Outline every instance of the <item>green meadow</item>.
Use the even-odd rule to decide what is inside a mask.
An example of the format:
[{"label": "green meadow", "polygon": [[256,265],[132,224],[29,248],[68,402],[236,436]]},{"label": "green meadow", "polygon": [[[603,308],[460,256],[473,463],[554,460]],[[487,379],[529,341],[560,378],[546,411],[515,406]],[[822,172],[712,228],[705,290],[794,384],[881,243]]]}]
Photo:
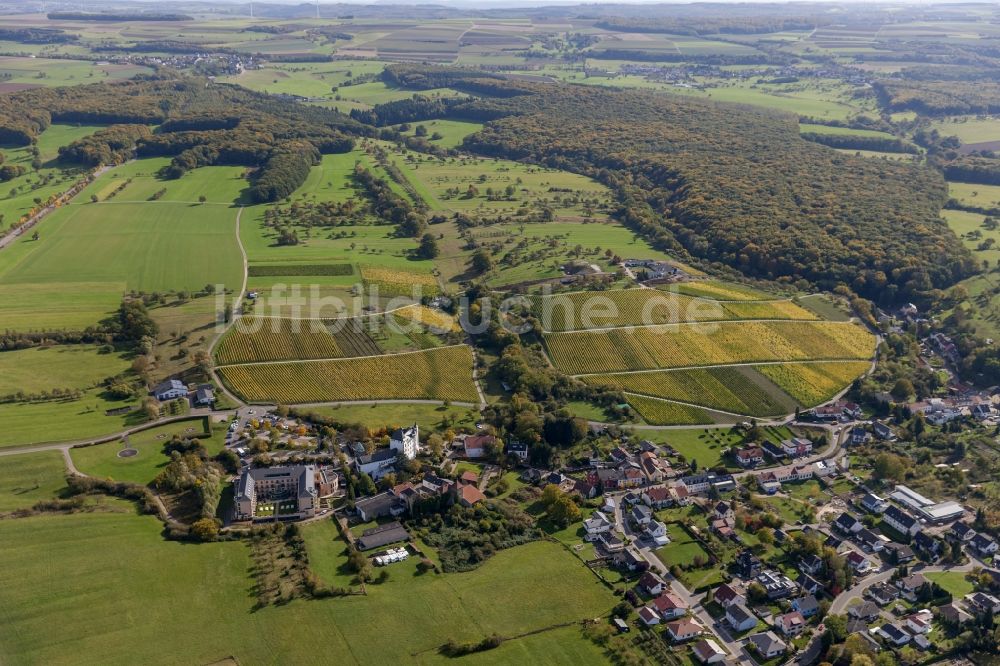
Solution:
[{"label": "green meadow", "polygon": [[29,508],[37,502],[55,497],[61,489],[65,487],[65,465],[62,453],[58,451],[44,451],[35,453],[5,457],[0,465],[0,513]]},{"label": "green meadow", "polygon": [[[140,196],[158,186],[152,176],[139,176],[139,168],[152,166],[139,162],[127,165],[124,173],[133,173],[133,182],[109,201],[106,194],[127,181],[113,171],[98,179],[70,204],[52,213],[36,227],[40,239],[22,238],[0,253],[0,281],[4,292],[14,296],[10,301],[0,300],[0,317],[11,328],[27,329],[79,327],[97,322],[114,309],[125,290],[147,291],[198,290],[208,284],[222,284],[235,289],[242,283],[242,263],[235,235],[236,209],[229,206],[165,200],[127,200],[129,188],[134,186]],[[237,190],[233,169],[203,169],[178,181],[174,192],[186,198],[196,191],[213,192],[224,199]],[[98,203],[90,202],[91,192],[98,196]]]},{"label": "green meadow", "polygon": [[0,396],[23,391],[27,393],[37,393],[54,389],[87,389],[97,385],[106,378],[118,375],[129,368],[129,361],[120,354],[112,353],[99,353],[97,347],[92,345],[72,345],[64,346],[42,347],[0,352]]},{"label": "green meadow", "polygon": [[1000,141],[1000,117],[989,117],[981,118],[972,116],[966,117],[961,116],[938,121],[932,124],[933,128],[938,130],[943,136],[957,136],[963,144],[968,144],[995,141]]},{"label": "green meadow", "polygon": [[957,200],[964,205],[982,209],[1000,208],[1000,186],[980,184],[948,182],[949,197]]},{"label": "green meadow", "polygon": [[[411,123],[411,129],[404,134],[414,136],[417,126],[422,125],[427,129],[427,140],[433,145],[449,148],[459,147],[465,137],[482,129],[483,123],[440,119]],[[440,138],[434,138],[435,134],[440,134]]]},{"label": "green meadow", "polygon": [[140,74],[152,72],[150,68],[138,65],[105,63],[97,64],[93,61],[56,59],[32,57],[2,56],[0,60],[0,74],[7,73],[11,75],[5,82],[47,86],[64,86],[127,79]]},{"label": "green meadow", "polygon": [[150,483],[169,461],[162,451],[163,446],[175,436],[190,437],[198,436],[210,455],[215,455],[225,447],[225,428],[213,427],[209,437],[205,437],[207,420],[204,417],[160,426],[129,436],[126,447],[139,451],[135,456],[121,457],[117,454],[126,446],[121,440],[93,446],[71,449],[70,454],[77,468],[86,475],[145,485]]},{"label": "green meadow", "polygon": [[97,390],[89,390],[79,399],[64,399],[41,402],[0,404],[0,421],[5,425],[0,431],[0,448],[52,442],[73,441],[98,437],[118,432],[137,424],[135,415],[106,416],[105,410],[137,405],[135,401],[112,401],[107,399]]},{"label": "green meadow", "polygon": [[[55,515],[0,521],[0,618],[6,630],[0,634],[0,657],[6,663],[77,663],[93,654],[101,664],[206,664],[229,658],[244,663],[292,662],[305,664],[340,663],[421,663],[438,660],[436,649],[448,640],[473,643],[495,632],[508,637],[605,614],[617,600],[575,557],[556,544],[539,542],[500,552],[475,571],[460,574],[416,575],[415,558],[390,567],[388,583],[368,586],[368,596],[294,602],[255,610],[249,548],[240,542],[188,545],[163,540],[160,523],[152,517],[134,515],[133,506],[109,499],[94,513]],[[598,651],[583,645],[580,633],[565,631],[557,635],[556,661],[566,663],[578,655],[594,657]],[[326,548],[335,551],[325,566],[333,566],[344,545],[330,532],[310,529],[305,532],[310,554]],[[536,638],[519,647],[516,639],[500,653],[545,658],[545,642]],[[58,641],[51,640],[55,617],[58,621]],[[503,590],[505,604],[496,603],[496,590]]]}]

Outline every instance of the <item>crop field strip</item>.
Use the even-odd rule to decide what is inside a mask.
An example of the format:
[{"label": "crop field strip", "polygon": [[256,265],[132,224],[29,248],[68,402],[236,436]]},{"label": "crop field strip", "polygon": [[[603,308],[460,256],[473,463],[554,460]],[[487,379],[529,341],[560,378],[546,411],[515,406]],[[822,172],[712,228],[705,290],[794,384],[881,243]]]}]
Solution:
[{"label": "crop field strip", "polygon": [[349,276],[354,274],[354,268],[352,264],[337,263],[321,264],[305,264],[288,263],[284,264],[252,264],[248,266],[248,277],[295,276]]},{"label": "crop field strip", "polygon": [[772,381],[801,405],[805,407],[811,407],[829,400],[870,367],[868,362],[844,362],[842,363],[793,363],[778,365],[760,366],[756,368],[760,373]]},{"label": "crop field strip", "polygon": [[715,421],[707,411],[695,407],[635,394],[625,394],[629,405],[638,412],[649,425],[709,425]]},{"label": "crop field strip", "polygon": [[532,312],[540,318],[546,331],[559,332],[605,328],[699,322],[760,319],[765,320],[818,320],[814,313],[789,300],[723,301],[650,289],[628,289],[627,290],[596,292],[574,292],[532,298]]},{"label": "crop field strip", "polygon": [[365,330],[371,321],[370,317],[325,320],[246,316],[240,319],[221,341],[216,352],[216,362],[221,365],[269,361],[286,361],[316,359],[331,359],[382,354],[382,350]]},{"label": "crop field strip", "polygon": [[705,408],[758,417],[785,415],[794,408],[794,403],[775,386],[769,391],[753,374],[755,369],[751,367],[716,367],[621,374],[589,375],[582,379],[588,384],[604,386],[627,393],[699,405]]},{"label": "crop field strip", "polygon": [[251,402],[273,402],[287,404],[319,402],[407,399],[421,399],[478,402],[478,394],[472,379],[472,350],[464,344],[423,351],[357,358],[247,364],[224,366],[219,370],[226,384],[236,393]]},{"label": "crop field strip", "polygon": [[707,324],[683,324],[545,334],[545,343],[554,365],[567,374],[576,375],[716,365],[743,364],[770,361],[844,360],[869,358],[874,352],[874,338],[861,327],[850,323],[814,321],[727,321]]}]

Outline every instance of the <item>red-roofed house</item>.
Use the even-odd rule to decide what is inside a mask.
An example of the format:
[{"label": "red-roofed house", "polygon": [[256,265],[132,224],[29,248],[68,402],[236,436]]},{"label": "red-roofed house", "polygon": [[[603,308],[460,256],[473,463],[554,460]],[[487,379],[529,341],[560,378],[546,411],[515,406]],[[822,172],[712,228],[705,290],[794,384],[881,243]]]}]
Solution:
[{"label": "red-roofed house", "polygon": [[485,495],[474,485],[463,485],[458,492],[458,500],[461,505],[468,507],[470,507],[486,499]]},{"label": "red-roofed house", "polygon": [[795,636],[802,632],[806,625],[805,619],[799,611],[793,611],[778,616],[775,622],[776,627],[786,636]]},{"label": "red-roofed house", "polygon": [[479,477],[474,471],[468,470],[463,472],[459,479],[461,484],[471,484],[476,485],[479,481]]},{"label": "red-roofed house", "polygon": [[496,440],[495,436],[491,434],[480,434],[467,436],[464,442],[465,455],[469,458],[479,458],[484,457],[487,453],[489,448]]},{"label": "red-roofed house", "polygon": [[680,617],[685,614],[688,608],[687,604],[674,594],[669,592],[665,592],[653,600],[650,604],[666,621]]},{"label": "red-roofed house", "polygon": [[742,600],[742,596],[738,590],[726,583],[716,587],[712,594],[713,600],[725,609],[734,602]]},{"label": "red-roofed house", "polygon": [[667,624],[667,630],[674,641],[680,642],[689,640],[698,637],[703,631],[703,627],[697,622],[689,618],[681,618],[683,619],[672,621]]}]

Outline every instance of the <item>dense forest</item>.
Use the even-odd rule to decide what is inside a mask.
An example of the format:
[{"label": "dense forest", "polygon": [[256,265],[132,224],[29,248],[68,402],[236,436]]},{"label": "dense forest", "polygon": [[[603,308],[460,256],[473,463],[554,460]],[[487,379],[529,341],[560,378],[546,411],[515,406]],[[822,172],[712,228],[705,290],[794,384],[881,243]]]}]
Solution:
[{"label": "dense forest", "polygon": [[[132,156],[168,156],[173,158],[163,175],[175,178],[196,167],[221,164],[260,167],[250,193],[259,201],[285,197],[302,183],[320,154],[349,152],[353,147],[353,136],[373,136],[376,131],[335,111],[291,103],[233,86],[209,85],[202,79],[150,77],[119,83],[104,83],[67,88],[40,88],[0,97],[0,141],[17,145],[28,145],[52,122],[112,124],[107,128],[61,149],[61,158],[90,166],[119,163]],[[150,125],[160,125],[154,132]]]},{"label": "dense forest", "polygon": [[[633,91],[519,81],[485,80],[453,68],[423,69],[399,65],[388,68],[387,76],[396,83],[422,88],[446,85],[468,93],[485,85],[506,88],[506,97],[470,100],[445,105],[451,117],[479,119],[501,116],[464,141],[465,148],[483,154],[539,163],[592,176],[614,188],[619,198],[621,218],[665,249],[733,267],[755,277],[807,283],[829,290],[843,283],[860,294],[881,301],[919,299],[970,274],[975,268],[971,257],[938,215],[947,195],[941,174],[923,166],[855,158],[800,139],[795,119],[684,98]],[[417,98],[385,107],[398,117],[407,102],[414,107],[405,115],[419,117],[422,105],[437,111],[439,104]],[[372,113],[379,119],[384,109],[377,106]]]},{"label": "dense forest", "polygon": [[875,89],[884,108],[890,112],[913,111],[927,115],[955,115],[975,113],[992,113],[1000,111],[1000,83],[989,81],[915,81],[894,79],[875,82]]}]

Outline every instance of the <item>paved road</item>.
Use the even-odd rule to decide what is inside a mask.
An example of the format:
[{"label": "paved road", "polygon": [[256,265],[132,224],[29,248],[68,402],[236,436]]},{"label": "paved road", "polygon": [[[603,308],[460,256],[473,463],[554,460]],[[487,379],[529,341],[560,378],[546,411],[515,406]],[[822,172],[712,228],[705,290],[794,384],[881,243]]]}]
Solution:
[{"label": "paved road", "polygon": [[[844,614],[853,599],[862,599],[864,592],[876,584],[888,581],[896,571],[895,567],[889,567],[876,574],[870,575],[836,597],[832,603],[829,612],[831,614]],[[909,567],[910,573],[931,573],[952,571],[966,573],[970,571],[975,567],[982,565],[973,561],[965,564],[952,566],[948,565],[922,566]]]}]

